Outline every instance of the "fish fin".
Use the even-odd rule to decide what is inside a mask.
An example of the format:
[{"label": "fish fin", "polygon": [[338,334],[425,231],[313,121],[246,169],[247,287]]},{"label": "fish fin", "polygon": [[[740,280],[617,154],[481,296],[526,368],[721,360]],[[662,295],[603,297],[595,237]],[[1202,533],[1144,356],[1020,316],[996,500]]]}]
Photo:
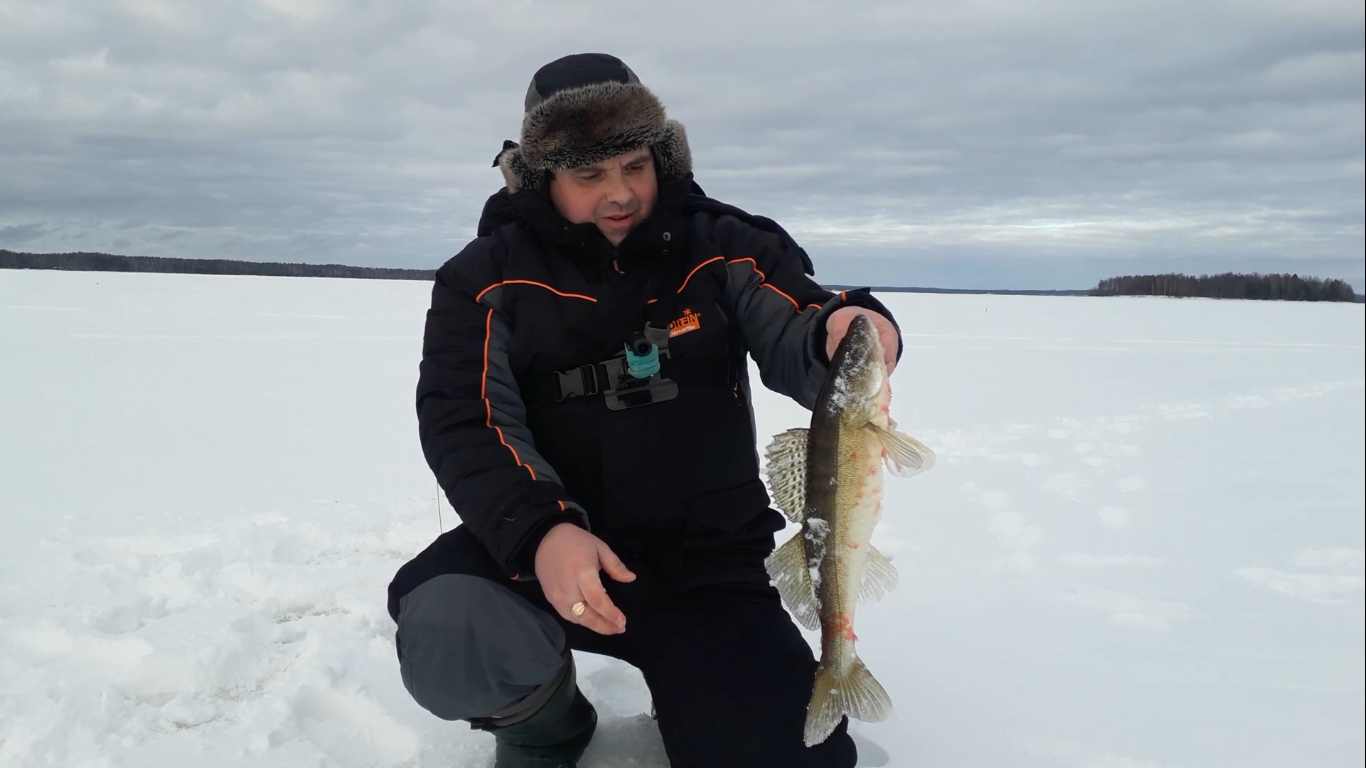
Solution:
[{"label": "fish fin", "polygon": [[868,425],[877,435],[884,449],[884,463],[889,472],[900,477],[911,477],[931,469],[935,462],[935,455],[931,449],[916,439],[893,429],[885,429],[869,421]]},{"label": "fish fin", "polygon": [[809,429],[805,428],[793,428],[776,435],[766,449],[767,464],[766,475],[776,505],[791,521],[801,523],[805,516],[808,442]]},{"label": "fish fin", "polygon": [[899,580],[899,573],[890,561],[876,548],[869,544],[867,564],[860,586],[858,595],[860,603],[870,603],[879,600],[895,588]]},{"label": "fish fin", "polygon": [[838,677],[823,662],[818,666],[814,682],[805,726],[804,741],[808,747],[824,742],[838,725],[843,715],[866,722],[881,722],[892,713],[892,703],[888,694],[859,658],[855,657],[847,676]]},{"label": "fish fin", "polygon": [[793,536],[770,555],[765,561],[766,568],[783,601],[788,607],[797,621],[808,630],[815,631],[820,629],[819,601],[815,592],[803,536],[799,534]]}]

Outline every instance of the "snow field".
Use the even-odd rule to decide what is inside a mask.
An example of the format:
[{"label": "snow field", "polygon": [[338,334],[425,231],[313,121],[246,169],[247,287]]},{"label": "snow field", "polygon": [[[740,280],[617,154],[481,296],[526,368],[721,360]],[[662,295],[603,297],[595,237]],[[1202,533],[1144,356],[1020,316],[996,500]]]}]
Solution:
[{"label": "snow field", "polygon": [[[897,591],[858,612],[859,653],[897,705],[889,722],[854,725],[866,765],[1131,768],[1361,765],[1363,758],[1363,496],[1366,434],[1362,307],[1239,302],[887,294],[905,333],[906,354],[893,379],[892,417],[939,454],[938,466],[920,478],[887,478],[887,501],[874,542],[901,571]],[[418,449],[411,399],[428,285],[377,281],[0,271],[0,766],[487,767],[492,739],[422,712],[401,687],[384,597],[394,570],[455,521]],[[614,661],[580,654],[581,681],[603,718],[584,768],[666,766],[639,673]],[[802,409],[764,391],[759,397],[759,441],[806,420]]]}]

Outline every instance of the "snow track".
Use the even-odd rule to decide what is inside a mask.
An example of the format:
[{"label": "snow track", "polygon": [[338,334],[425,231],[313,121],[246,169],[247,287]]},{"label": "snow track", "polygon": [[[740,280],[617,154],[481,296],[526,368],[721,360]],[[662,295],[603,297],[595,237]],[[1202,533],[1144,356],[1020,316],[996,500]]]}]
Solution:
[{"label": "snow track", "polygon": [[[427,527],[376,528],[363,509],[334,510],[333,526],[301,525],[277,516],[224,522],[217,534],[88,538],[40,544],[35,559],[44,569],[22,577],[6,568],[0,603],[12,611],[24,605],[27,617],[0,617],[0,676],[8,683],[0,694],[0,716],[5,723],[0,765],[134,766],[157,754],[180,761],[193,755],[197,766],[335,765],[344,768],[388,768],[491,758],[491,744],[462,728],[443,725],[416,708],[398,685],[392,623],[383,606],[384,586],[407,553],[426,545]],[[582,680],[603,718],[601,745],[618,755],[624,747],[647,762],[622,762],[605,755],[584,766],[663,765],[657,730],[648,716],[649,696],[638,673],[627,666],[584,658]],[[61,595],[60,601],[42,600],[36,595]]]}]

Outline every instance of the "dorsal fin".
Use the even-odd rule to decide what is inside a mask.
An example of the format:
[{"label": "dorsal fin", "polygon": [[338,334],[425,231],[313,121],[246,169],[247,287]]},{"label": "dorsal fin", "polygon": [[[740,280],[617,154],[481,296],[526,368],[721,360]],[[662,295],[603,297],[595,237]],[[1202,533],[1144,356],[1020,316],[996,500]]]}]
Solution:
[{"label": "dorsal fin", "polygon": [[765,474],[776,505],[791,521],[801,523],[805,516],[808,442],[809,432],[808,428],[793,428],[776,435],[766,450],[767,463]]}]

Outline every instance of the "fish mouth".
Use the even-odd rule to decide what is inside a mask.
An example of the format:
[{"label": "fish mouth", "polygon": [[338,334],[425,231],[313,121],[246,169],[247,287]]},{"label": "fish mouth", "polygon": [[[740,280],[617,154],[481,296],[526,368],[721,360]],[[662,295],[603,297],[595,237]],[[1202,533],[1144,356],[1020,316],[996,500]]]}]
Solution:
[{"label": "fish mouth", "polygon": [[[836,360],[831,361],[837,365],[841,363],[865,366],[881,371],[885,355],[880,335],[870,318],[865,314],[860,313],[853,318],[835,354]],[[842,347],[847,349],[841,358]]]},{"label": "fish mouth", "polygon": [[837,346],[831,362],[831,374],[826,383],[827,390],[822,398],[823,410],[850,426],[860,425],[875,419],[877,413],[882,409],[887,381],[885,358],[880,337],[871,319],[866,314],[860,313],[852,318],[844,336]]}]

